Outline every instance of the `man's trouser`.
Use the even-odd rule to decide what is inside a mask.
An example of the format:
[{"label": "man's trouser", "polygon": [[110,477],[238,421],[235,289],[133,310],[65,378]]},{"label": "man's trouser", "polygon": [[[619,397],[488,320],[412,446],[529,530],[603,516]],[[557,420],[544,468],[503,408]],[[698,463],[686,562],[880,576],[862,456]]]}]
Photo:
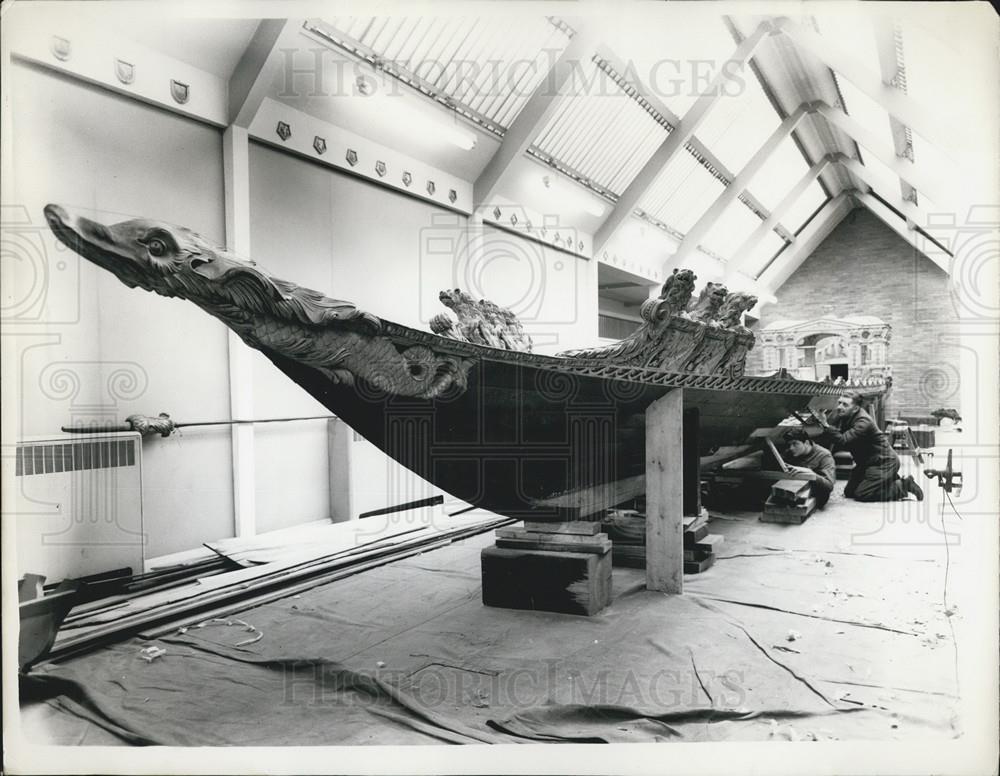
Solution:
[{"label": "man's trouser", "polygon": [[900,465],[899,459],[895,456],[889,459],[878,458],[862,462],[857,462],[845,487],[844,496],[863,502],[891,501],[904,499],[907,492],[898,476]]}]

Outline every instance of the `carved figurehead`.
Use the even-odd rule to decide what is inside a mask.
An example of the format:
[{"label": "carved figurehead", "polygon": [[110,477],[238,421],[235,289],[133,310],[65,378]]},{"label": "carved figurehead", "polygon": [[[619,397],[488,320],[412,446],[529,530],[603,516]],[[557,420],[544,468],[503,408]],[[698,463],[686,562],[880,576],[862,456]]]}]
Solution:
[{"label": "carved figurehead", "polygon": [[758,300],[756,296],[741,292],[735,292],[728,294],[718,311],[718,321],[721,326],[732,329],[745,330],[743,323],[743,314],[754,307]]},{"label": "carved figurehead", "polygon": [[690,317],[694,320],[715,326],[719,326],[717,319],[720,309],[728,293],[727,289],[723,284],[708,281],[702,291],[697,300],[692,302],[687,311]]},{"label": "carved figurehead", "polygon": [[649,310],[650,315],[649,320],[663,320],[675,315],[680,315],[685,313],[694,290],[696,277],[692,270],[675,268],[672,274],[665,280],[658,299],[654,300]]},{"label": "carved figurehead", "polygon": [[486,299],[476,300],[468,293],[457,288],[444,290],[439,293],[439,300],[456,314],[457,321],[452,320],[447,314],[436,315],[430,320],[431,331],[441,336],[506,350],[531,352],[531,341],[512,312]]},{"label": "carved figurehead", "polygon": [[379,336],[382,321],[350,304],[270,275],[254,263],[243,260],[188,229],[153,220],[135,219],[107,226],[51,204],[44,209],[46,220],[58,239],[80,255],[115,275],[130,288],[138,287],[165,296],[189,300],[233,329],[246,343],[270,356],[283,357],[322,371],[336,382],[351,384],[359,376],[378,388],[410,396],[434,396],[455,383],[462,384],[469,365],[451,356],[439,356],[423,345],[398,350],[387,337]]}]

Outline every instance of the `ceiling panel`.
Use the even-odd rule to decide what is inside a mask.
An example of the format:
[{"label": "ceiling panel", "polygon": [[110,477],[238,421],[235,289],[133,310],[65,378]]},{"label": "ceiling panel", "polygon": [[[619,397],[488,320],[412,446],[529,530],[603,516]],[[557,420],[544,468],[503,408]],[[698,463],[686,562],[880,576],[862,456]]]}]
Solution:
[{"label": "ceiling panel", "polygon": [[476,17],[334,17],[321,22],[325,35],[344,47],[391,64],[395,71],[415,78],[436,96],[462,106],[474,115],[482,117],[501,131],[509,127],[570,40],[566,27],[544,16],[519,14]]},{"label": "ceiling panel", "polygon": [[738,174],[754,154],[780,124],[781,120],[768,100],[754,74],[748,69],[743,73],[742,86],[732,81],[731,88],[739,91],[731,94],[728,89],[723,91],[712,107],[696,135],[734,174]]},{"label": "ceiling panel", "polygon": [[589,181],[617,195],[622,192],[667,136],[667,130],[633,98],[624,93],[616,81],[592,61],[587,61],[581,69],[581,78],[577,80],[570,92],[559,97],[553,115],[541,130],[535,142],[535,151],[543,157],[550,157]]},{"label": "ceiling panel", "polygon": [[724,185],[693,156],[687,153],[679,153],[666,167],[639,203],[639,207],[657,220],[682,233],[686,233],[724,190]]},{"label": "ceiling panel", "polygon": [[726,260],[732,260],[736,251],[761,223],[761,219],[737,200],[724,210],[712,228],[702,241],[702,245],[718,256]]}]

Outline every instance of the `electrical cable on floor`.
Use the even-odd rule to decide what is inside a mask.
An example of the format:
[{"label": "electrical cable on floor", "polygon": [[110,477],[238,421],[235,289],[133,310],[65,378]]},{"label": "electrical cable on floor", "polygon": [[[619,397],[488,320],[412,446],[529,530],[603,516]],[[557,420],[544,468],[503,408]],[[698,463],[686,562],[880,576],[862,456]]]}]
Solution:
[{"label": "electrical cable on floor", "polygon": [[[958,648],[953,625],[951,619],[952,613],[948,605],[947,596],[948,581],[950,566],[950,550],[944,518],[945,511],[943,498],[941,505],[941,526],[946,558],[944,578],[943,593],[944,615],[948,624],[951,635],[954,653],[954,660],[956,687],[956,694],[961,698],[958,664]],[[950,504],[951,502],[950,495],[943,490],[943,494]],[[953,511],[955,505],[952,503]]]}]

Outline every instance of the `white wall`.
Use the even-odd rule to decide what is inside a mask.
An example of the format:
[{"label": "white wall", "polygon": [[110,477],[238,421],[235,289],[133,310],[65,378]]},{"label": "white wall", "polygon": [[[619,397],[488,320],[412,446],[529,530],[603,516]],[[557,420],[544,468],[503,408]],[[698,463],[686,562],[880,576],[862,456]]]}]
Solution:
[{"label": "white wall", "polygon": [[[6,317],[7,299],[31,293],[32,274],[23,263],[4,262],[5,334],[15,335],[16,377],[20,382],[16,436],[49,433],[70,422],[121,421],[129,414],[169,412],[178,422],[229,418],[225,328],[192,305],[125,288],[116,278],[59,246],[43,224],[42,209],[48,201],[63,204],[108,223],[143,215],[186,225],[213,239],[223,239],[223,199],[220,133],[203,125],[29,65],[14,64],[11,72],[13,125],[14,202],[23,207],[38,230],[32,237],[45,253],[35,262],[49,271],[40,281],[50,300],[36,321]],[[192,429],[170,439],[150,438],[144,444],[144,517],[149,539],[147,556],[193,547],[209,539],[233,535],[230,434],[226,428]]]}]

